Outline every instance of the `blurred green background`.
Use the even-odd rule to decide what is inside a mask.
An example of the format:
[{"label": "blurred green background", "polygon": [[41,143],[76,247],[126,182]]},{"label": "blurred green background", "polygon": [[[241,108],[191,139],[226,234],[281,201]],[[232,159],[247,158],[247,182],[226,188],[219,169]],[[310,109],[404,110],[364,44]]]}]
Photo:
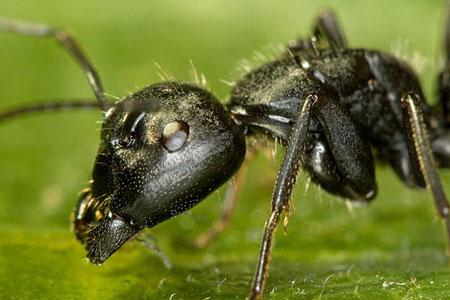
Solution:
[{"label": "blurred green background", "polygon": [[[90,265],[84,258],[84,250],[71,234],[69,217],[80,190],[87,186],[97,146],[101,115],[97,112],[78,111],[26,117],[2,124],[0,130],[0,299],[243,299],[247,294],[255,266],[263,225],[268,214],[271,192],[281,152],[276,160],[259,155],[252,164],[231,229],[207,250],[194,250],[187,245],[195,236],[209,227],[220,212],[223,190],[216,192],[189,213],[159,225],[152,231],[175,266],[170,270],[165,269],[160,260],[138,243],[128,243],[101,267]],[[337,12],[352,46],[374,48],[388,51],[401,45],[410,58],[421,61],[424,66],[421,77],[430,102],[434,101],[434,84],[445,1],[349,1],[206,1],[87,1],[68,1],[0,0],[0,16],[52,24],[71,29],[97,67],[109,94],[120,97],[159,80],[155,63],[180,80],[192,80],[191,59],[200,73],[204,73],[213,92],[225,101],[230,87],[220,82],[235,80],[240,60],[253,57],[255,52],[308,33],[315,15],[323,7],[333,7]],[[266,295],[266,299],[354,299],[441,299],[450,297],[449,285],[450,277],[445,251],[445,242],[441,222],[436,218],[430,194],[406,189],[387,167],[380,166],[377,170],[379,196],[370,206],[350,209],[340,200],[311,185],[305,192],[307,178],[301,175],[295,195],[295,206],[286,237],[279,229]],[[29,102],[56,98],[93,97],[79,67],[52,41],[0,33],[0,110]],[[446,190],[450,193],[450,172],[440,171]]]}]

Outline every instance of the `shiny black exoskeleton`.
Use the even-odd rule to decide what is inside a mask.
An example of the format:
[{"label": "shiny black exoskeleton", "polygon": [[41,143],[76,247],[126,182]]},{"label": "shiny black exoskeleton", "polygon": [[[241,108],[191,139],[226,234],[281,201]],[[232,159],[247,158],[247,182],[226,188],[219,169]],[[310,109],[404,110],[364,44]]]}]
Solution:
[{"label": "shiny black exoskeleton", "polygon": [[[100,108],[104,113],[100,144],[93,171],[91,186],[82,193],[74,213],[74,230],[77,237],[86,247],[91,262],[100,264],[140,231],[188,210],[225,182],[240,168],[246,153],[245,136],[262,134],[282,140],[286,150],[275,185],[270,216],[266,223],[258,264],[251,290],[250,299],[261,298],[271,256],[273,235],[282,213],[289,211],[289,202],[299,169],[308,171],[313,181],[331,193],[354,201],[368,201],[376,196],[374,156],[388,163],[404,183],[413,187],[428,187],[433,194],[437,211],[446,223],[447,237],[450,237],[449,205],[435,167],[450,167],[450,61],[450,29],[446,33],[446,64],[439,77],[440,106],[430,107],[426,102],[417,77],[407,64],[388,54],[366,49],[349,49],[345,37],[333,13],[325,11],[318,17],[312,36],[292,43],[278,59],[267,63],[243,76],[232,89],[229,104],[224,108],[211,93],[199,86],[176,82],[165,82],[152,85],[111,105],[107,100],[97,72],[73,38],[63,31],[43,25],[34,25],[0,20],[0,31],[55,38],[81,66],[97,98],[97,103],[86,105]],[[86,107],[84,103],[72,102],[30,106],[0,114],[0,120],[23,113],[54,109]],[[229,217],[232,205],[227,205],[228,211],[204,242],[223,229]]]},{"label": "shiny black exoskeleton", "polygon": [[[443,120],[437,115],[432,114],[431,109],[423,100],[423,94],[415,74],[406,64],[391,56],[377,51],[361,49],[316,49],[316,51],[295,48],[290,50],[281,59],[271,62],[248,74],[236,84],[232,91],[230,109],[233,117],[238,123],[246,126],[250,132],[262,132],[281,139],[287,145],[292,127],[298,115],[298,109],[311,94],[318,97],[313,106],[307,134],[304,141],[305,152],[302,159],[313,180],[330,192],[349,199],[366,201],[372,199],[376,194],[373,158],[371,152],[371,146],[375,149],[379,158],[388,162],[407,185],[425,187],[421,176],[415,172],[408,154],[407,142],[403,122],[401,97],[405,94],[414,94],[419,98],[423,114],[433,138],[438,138],[446,130],[442,130]],[[444,152],[446,147],[435,149],[444,164],[448,166],[450,156]]]},{"label": "shiny black exoskeleton", "polygon": [[[172,82],[166,82],[150,86],[121,101],[108,110],[102,129],[100,145],[93,172],[93,181],[90,189],[81,197],[75,219],[75,230],[79,239],[86,243],[90,260],[95,263],[102,263],[125,242],[145,227],[151,227],[192,207],[225,182],[239,167],[245,155],[245,142],[244,137],[238,126],[232,121],[225,110],[212,94],[194,85]],[[100,217],[95,218],[96,212],[100,212]]]},{"label": "shiny black exoskeleton", "polygon": [[[329,192],[354,201],[368,201],[374,198],[377,191],[374,166],[374,153],[379,160],[387,162],[406,185],[413,187],[429,187],[433,194],[438,214],[445,220],[448,239],[450,234],[449,205],[435,168],[434,157],[439,167],[450,167],[449,102],[449,62],[440,75],[440,107],[430,107],[426,102],[419,82],[413,70],[404,62],[388,54],[377,51],[364,49],[348,49],[347,42],[334,14],[325,10],[318,18],[312,37],[293,42],[281,57],[246,74],[232,89],[229,107],[232,118],[244,127],[247,134],[262,133],[281,139],[287,149],[277,180],[272,201],[272,214],[266,223],[259,261],[252,287],[251,299],[261,297],[268,271],[273,234],[282,212],[289,209],[289,201],[298,170],[301,166],[309,172],[312,180]],[[446,32],[446,54],[450,55],[449,30]]]}]

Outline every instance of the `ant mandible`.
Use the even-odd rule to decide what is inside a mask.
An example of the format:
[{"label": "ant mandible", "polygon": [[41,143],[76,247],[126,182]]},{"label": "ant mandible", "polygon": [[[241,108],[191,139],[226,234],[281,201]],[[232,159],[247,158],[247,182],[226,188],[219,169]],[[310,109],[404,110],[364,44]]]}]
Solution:
[{"label": "ant mandible", "polygon": [[[224,183],[242,166],[246,152],[245,136],[267,136],[281,140],[286,149],[273,191],[271,213],[266,223],[256,271],[249,299],[262,298],[264,286],[267,279],[274,233],[283,213],[288,217],[292,191],[300,168],[307,170],[312,180],[328,192],[353,201],[368,202],[376,196],[377,188],[375,180],[373,150],[381,161],[387,162],[405,184],[411,187],[428,188],[432,193],[437,213],[445,222],[448,242],[450,238],[449,205],[435,166],[450,168],[450,23],[448,19],[445,37],[445,65],[439,76],[439,103],[433,108],[426,103],[419,81],[410,67],[404,62],[388,54],[368,49],[349,49],[346,38],[334,14],[327,9],[318,16],[311,37],[301,38],[290,44],[280,57],[243,76],[233,87],[229,101],[225,107],[206,89],[192,84],[170,81],[151,85],[113,104],[107,99],[97,71],[73,37],[65,31],[47,26],[0,19],[0,31],[55,39],[81,66],[96,97],[96,103],[82,102],[49,103],[24,107],[0,113],[0,121],[26,113],[72,108],[98,107],[104,114],[100,143],[92,174],[91,186],[83,192],[75,209],[73,220],[75,235],[86,247],[88,259],[99,265],[142,229],[152,227],[191,208]],[[223,228],[230,217],[235,195],[231,195],[222,219],[208,232],[196,241],[204,246]],[[243,166],[237,177],[242,178],[247,168]]]}]

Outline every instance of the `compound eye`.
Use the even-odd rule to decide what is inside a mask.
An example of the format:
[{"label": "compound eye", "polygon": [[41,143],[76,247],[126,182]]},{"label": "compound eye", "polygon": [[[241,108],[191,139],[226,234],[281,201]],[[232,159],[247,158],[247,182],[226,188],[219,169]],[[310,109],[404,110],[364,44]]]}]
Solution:
[{"label": "compound eye", "polygon": [[174,152],[182,148],[186,142],[188,138],[189,132],[189,128],[188,124],[182,121],[174,121],[165,125],[162,134],[161,141],[163,146],[170,152]]}]

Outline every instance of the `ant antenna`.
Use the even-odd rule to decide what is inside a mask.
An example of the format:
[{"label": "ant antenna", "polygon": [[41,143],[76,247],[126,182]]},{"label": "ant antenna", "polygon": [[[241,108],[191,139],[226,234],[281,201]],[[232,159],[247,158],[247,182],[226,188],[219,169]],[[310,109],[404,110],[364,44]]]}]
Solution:
[{"label": "ant antenna", "polygon": [[0,18],[0,31],[15,33],[21,35],[26,35],[38,37],[50,37],[56,40],[82,68],[90,86],[94,93],[98,103],[98,107],[104,112],[106,112],[108,106],[107,101],[100,78],[95,68],[74,38],[67,32],[63,30],[45,25],[41,24],[34,24],[9,20]]},{"label": "ant antenna", "polygon": [[[12,109],[3,111],[0,111],[0,123],[13,118],[26,114],[30,114],[38,112],[46,112],[67,110],[80,109],[95,109],[100,108],[98,101],[89,101],[89,102],[81,100],[69,100],[67,101],[53,101],[45,103],[29,104]],[[106,106],[110,107],[111,105]]]}]

